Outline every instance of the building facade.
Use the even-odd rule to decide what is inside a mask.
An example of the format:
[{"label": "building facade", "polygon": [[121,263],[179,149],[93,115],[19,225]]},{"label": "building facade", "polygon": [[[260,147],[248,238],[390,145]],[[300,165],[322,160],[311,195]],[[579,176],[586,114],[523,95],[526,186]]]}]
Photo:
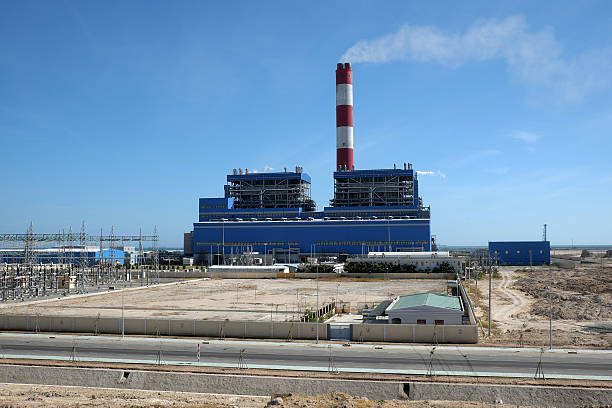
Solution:
[{"label": "building facade", "polygon": [[310,177],[301,171],[276,173],[234,174],[227,176],[228,181],[223,198],[200,198],[199,203],[199,221],[194,223],[193,238],[193,251],[197,264],[214,264],[220,257],[238,253],[255,252],[272,255],[275,260],[285,260],[285,254],[292,254],[290,259],[296,261],[302,257],[314,254],[324,255],[362,255],[372,251],[429,251],[431,247],[429,208],[424,208],[418,196],[418,181],[412,169],[398,170],[383,170],[334,172],[335,180],[342,179],[341,192],[337,191],[330,207],[325,207],[323,211],[315,211],[313,202],[310,197]]},{"label": "building facade", "polygon": [[499,262],[499,265],[527,266],[540,265],[546,265],[550,264],[550,241],[509,241],[507,242],[489,242],[489,253],[491,257]]}]

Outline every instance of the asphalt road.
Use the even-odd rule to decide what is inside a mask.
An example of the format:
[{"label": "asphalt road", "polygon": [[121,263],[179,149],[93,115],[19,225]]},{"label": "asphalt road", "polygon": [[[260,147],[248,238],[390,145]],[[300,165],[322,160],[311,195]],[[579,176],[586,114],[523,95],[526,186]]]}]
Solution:
[{"label": "asphalt road", "polygon": [[[205,365],[236,366],[239,361],[240,349],[244,350],[243,357],[249,367],[265,366],[271,368],[303,368],[315,370],[329,367],[331,354],[334,366],[343,371],[399,372],[410,370],[427,372],[431,359],[431,347],[403,345],[372,345],[356,344],[346,347],[335,343],[330,349],[327,344],[253,342],[187,339],[126,338],[103,336],[99,337],[39,334],[18,334],[2,333],[0,337],[0,357],[21,357],[70,359],[75,350],[78,360],[137,361],[155,363],[161,350],[162,361],[168,364],[197,364],[197,345],[200,344],[200,364]],[[471,347],[437,346],[433,354],[432,367],[437,374],[450,373],[468,375],[487,373],[534,376],[540,357],[539,349],[502,349]],[[542,358],[542,365],[545,375],[558,375],[570,378],[581,378],[588,376],[612,378],[612,352],[598,352],[580,351],[571,354],[566,350],[544,351]]]}]

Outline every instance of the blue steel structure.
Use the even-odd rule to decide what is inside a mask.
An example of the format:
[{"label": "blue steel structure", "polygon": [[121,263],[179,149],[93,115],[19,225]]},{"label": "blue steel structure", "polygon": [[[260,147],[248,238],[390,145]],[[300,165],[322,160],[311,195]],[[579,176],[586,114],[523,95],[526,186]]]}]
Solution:
[{"label": "blue steel structure", "polygon": [[550,264],[550,241],[512,241],[510,242],[489,242],[489,252],[491,257],[498,260],[499,265],[511,265],[520,266],[539,265]]},{"label": "blue steel structure", "polygon": [[[88,266],[98,264],[101,258],[99,249],[88,247],[87,249],[77,248],[66,248],[66,252],[62,253],[62,249],[54,248],[35,250],[37,263],[44,264],[58,264],[62,262],[62,258],[66,262],[72,261],[73,264],[79,264],[84,257]],[[24,259],[24,251],[16,249],[0,250],[0,262],[5,263],[21,263]],[[114,263],[124,264],[124,250],[116,249],[103,248],[102,253],[102,259],[106,261],[110,261]]]},{"label": "blue steel structure", "polygon": [[339,171],[334,173],[335,193],[330,206],[316,212],[314,203],[310,198],[310,177],[298,168],[296,172],[237,174],[228,175],[224,198],[199,198],[199,222],[194,223],[193,238],[195,262],[209,264],[224,256],[247,252],[256,252],[270,254],[294,254],[303,258],[314,253],[321,255],[356,255],[374,251],[431,251],[430,214],[429,208],[423,206],[418,194],[418,182],[416,173],[406,164],[403,169],[394,169]]}]

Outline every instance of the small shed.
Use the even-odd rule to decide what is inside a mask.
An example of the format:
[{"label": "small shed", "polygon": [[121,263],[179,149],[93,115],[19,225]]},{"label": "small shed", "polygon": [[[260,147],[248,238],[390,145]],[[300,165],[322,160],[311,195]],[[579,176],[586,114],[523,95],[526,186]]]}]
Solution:
[{"label": "small shed", "polygon": [[418,294],[401,296],[395,299],[387,308],[385,313],[389,318],[389,323],[394,324],[452,325],[461,325],[464,312],[460,298],[456,296],[451,296],[435,293],[422,293]]}]

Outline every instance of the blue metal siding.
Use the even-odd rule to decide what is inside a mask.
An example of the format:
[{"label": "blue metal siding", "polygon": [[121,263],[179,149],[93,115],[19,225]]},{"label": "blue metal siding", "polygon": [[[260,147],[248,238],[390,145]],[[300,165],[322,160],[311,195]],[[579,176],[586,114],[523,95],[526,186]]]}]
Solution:
[{"label": "blue metal siding", "polygon": [[225,252],[229,253],[231,246],[243,246],[252,245],[254,251],[262,252],[269,251],[273,248],[299,248],[301,254],[310,254],[315,244],[317,253],[338,253],[361,254],[369,245],[369,249],[388,250],[389,240],[394,251],[400,248],[418,248],[426,251],[430,251],[430,219],[393,219],[391,220],[346,220],[280,221],[202,222],[194,224],[194,253],[220,252],[222,243],[225,242]]},{"label": "blue metal siding", "polygon": [[[63,255],[66,263],[71,261],[75,264],[79,264],[84,255],[87,259],[87,264],[91,266],[99,262],[100,258],[100,250],[83,252],[81,251],[71,252],[67,252]],[[53,263],[55,264],[59,263],[62,257],[60,250],[57,250],[57,252],[53,251],[38,252],[36,255],[38,263],[48,264]],[[113,259],[110,260],[124,265],[124,251],[116,249],[103,249],[103,256],[105,260]],[[11,254],[0,254],[0,262],[14,263],[23,262],[23,251],[19,251]]]},{"label": "blue metal siding", "polygon": [[333,175],[334,179],[339,178],[364,177],[389,176],[414,176],[414,170],[410,169],[405,170],[401,169],[371,169],[367,170],[363,170],[345,171],[334,172]]},{"label": "blue metal siding", "polygon": [[276,172],[274,173],[254,173],[238,175],[227,175],[227,182],[237,182],[251,180],[303,180],[311,184],[311,178],[307,173],[285,172]]},{"label": "blue metal siding", "polygon": [[550,264],[550,241],[514,241],[512,242],[489,242],[489,252],[491,257],[498,259],[500,265],[535,265]]}]

